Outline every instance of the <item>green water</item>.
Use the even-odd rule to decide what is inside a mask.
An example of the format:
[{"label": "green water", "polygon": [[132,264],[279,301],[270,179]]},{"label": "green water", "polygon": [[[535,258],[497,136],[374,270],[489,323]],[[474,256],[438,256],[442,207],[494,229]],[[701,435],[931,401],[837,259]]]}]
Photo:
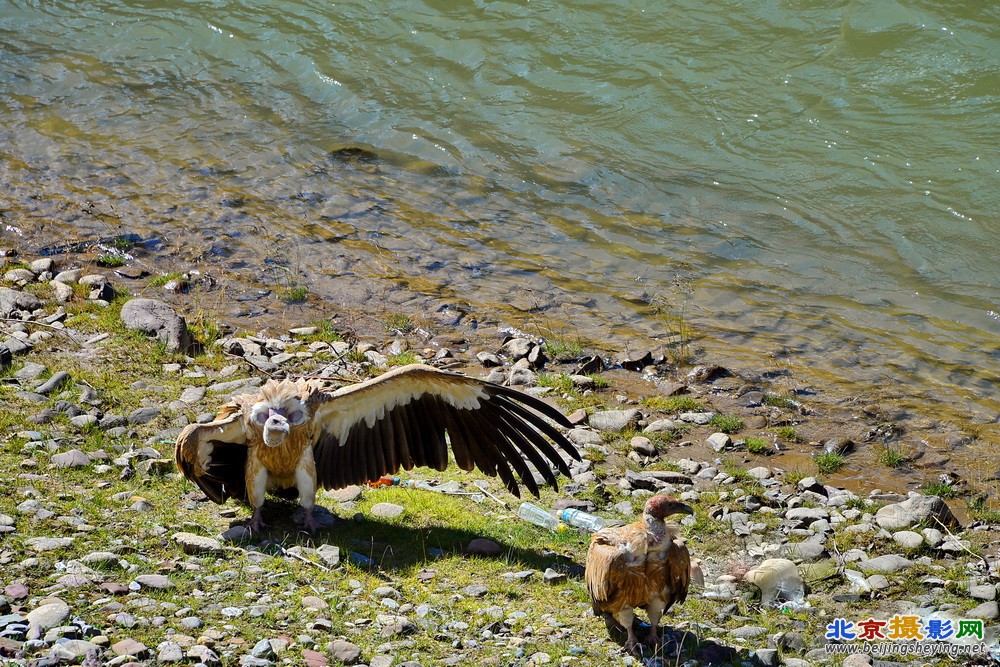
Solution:
[{"label": "green water", "polygon": [[954,400],[987,419],[997,417],[1000,251],[1000,8],[984,1],[603,2],[15,2],[0,0],[0,199],[6,244],[29,249],[124,228],[164,239],[158,256],[236,273],[279,265],[322,295],[345,275],[420,275],[447,299],[513,304],[565,322],[568,331],[664,335],[679,316],[705,337],[698,345],[760,362],[811,368],[822,378],[841,377]]}]

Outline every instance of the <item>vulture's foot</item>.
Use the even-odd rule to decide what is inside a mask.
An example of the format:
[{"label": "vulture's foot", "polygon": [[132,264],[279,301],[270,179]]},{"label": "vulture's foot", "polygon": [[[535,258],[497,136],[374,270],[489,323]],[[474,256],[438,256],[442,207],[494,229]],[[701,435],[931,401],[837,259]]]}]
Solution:
[{"label": "vulture's foot", "polygon": [[315,536],[318,528],[314,519],[313,515],[312,508],[310,508],[305,511],[304,522],[304,528],[310,536]]},{"label": "vulture's foot", "polygon": [[649,631],[643,641],[643,644],[654,651],[659,643],[659,635],[657,626],[651,626]]},{"label": "vulture's foot", "polygon": [[628,631],[628,637],[624,645],[622,650],[624,654],[633,654],[638,646],[641,652],[642,645],[630,628]]},{"label": "vulture's foot", "polygon": [[267,527],[263,521],[260,508],[254,510],[254,512],[248,527],[251,533],[255,533],[260,532]]}]

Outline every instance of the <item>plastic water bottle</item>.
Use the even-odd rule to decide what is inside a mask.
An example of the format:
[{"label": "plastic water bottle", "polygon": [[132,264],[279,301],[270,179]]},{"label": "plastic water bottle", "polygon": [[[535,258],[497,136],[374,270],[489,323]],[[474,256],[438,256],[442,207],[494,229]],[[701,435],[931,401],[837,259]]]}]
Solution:
[{"label": "plastic water bottle", "polygon": [[535,525],[555,531],[559,528],[560,522],[556,517],[544,509],[529,502],[523,502],[518,509],[518,516],[523,519]]},{"label": "plastic water bottle", "polygon": [[594,515],[577,509],[567,508],[561,512],[560,517],[564,522],[572,526],[579,527],[591,532],[595,532],[606,527],[608,523],[602,518]]}]

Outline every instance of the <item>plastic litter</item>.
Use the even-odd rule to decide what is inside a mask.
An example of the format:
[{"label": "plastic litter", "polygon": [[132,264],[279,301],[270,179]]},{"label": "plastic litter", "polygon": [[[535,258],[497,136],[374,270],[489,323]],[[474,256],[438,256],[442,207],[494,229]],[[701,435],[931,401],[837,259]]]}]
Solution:
[{"label": "plastic litter", "polygon": [[560,517],[566,524],[587,530],[591,532],[595,532],[606,527],[607,523],[605,519],[577,509],[568,508],[561,511]]},{"label": "plastic litter", "polygon": [[524,502],[519,506],[518,513],[518,517],[535,525],[555,531],[563,524],[553,515],[546,510],[529,502]]}]

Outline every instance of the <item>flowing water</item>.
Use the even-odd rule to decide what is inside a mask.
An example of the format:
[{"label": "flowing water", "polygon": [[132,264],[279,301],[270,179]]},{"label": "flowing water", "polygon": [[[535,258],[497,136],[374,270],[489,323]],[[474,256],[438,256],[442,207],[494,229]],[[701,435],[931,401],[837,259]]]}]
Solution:
[{"label": "flowing water", "polygon": [[155,239],[145,259],[165,271],[195,265],[276,285],[296,283],[322,298],[347,277],[385,278],[451,301],[508,306],[571,335],[661,338],[684,322],[705,348],[761,364],[796,367],[820,380],[897,388],[899,394],[940,398],[977,419],[997,419],[1000,370],[1000,296],[1000,5],[981,1],[728,1],[366,1],[0,1],[0,204],[4,245],[29,250],[128,231]]}]

